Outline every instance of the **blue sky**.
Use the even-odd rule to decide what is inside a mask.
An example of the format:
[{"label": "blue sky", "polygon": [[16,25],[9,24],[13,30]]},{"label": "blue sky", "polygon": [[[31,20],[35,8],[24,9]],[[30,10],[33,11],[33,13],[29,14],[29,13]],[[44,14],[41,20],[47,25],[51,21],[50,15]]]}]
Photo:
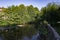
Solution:
[{"label": "blue sky", "polygon": [[0,0],[0,7],[7,7],[13,5],[18,5],[23,4],[27,6],[28,5],[33,5],[34,7],[38,7],[40,9],[48,4],[48,3],[53,2],[60,2],[60,0]]}]

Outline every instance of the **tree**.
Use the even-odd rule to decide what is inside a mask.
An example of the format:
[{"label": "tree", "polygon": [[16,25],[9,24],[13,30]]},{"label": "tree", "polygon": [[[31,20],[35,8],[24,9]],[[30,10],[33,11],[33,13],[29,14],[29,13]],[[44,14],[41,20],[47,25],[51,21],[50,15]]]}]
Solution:
[{"label": "tree", "polygon": [[43,14],[42,18],[43,16],[43,20],[49,21],[47,22],[50,23],[52,25],[53,25],[59,21],[60,19],[59,20],[60,17],[58,16],[60,13],[58,13],[57,9],[58,11],[59,7],[58,5],[53,3],[49,3],[47,6],[47,7],[42,8],[42,11],[41,11]]},{"label": "tree", "polygon": [[[2,13],[3,15],[0,15],[1,16],[5,17],[6,19],[5,18],[6,22],[8,22],[9,24],[24,24],[30,22],[30,21],[34,21],[35,20],[35,17],[36,15],[39,15],[40,12],[39,11],[37,7],[33,7],[31,4],[30,6],[25,6],[24,4],[22,4],[18,6],[15,6],[13,5],[8,7],[8,8],[6,8],[3,10],[3,13]],[[1,18],[3,18],[1,17]],[[4,13],[4,14],[3,13]],[[3,22],[4,23],[4,22]]]}]

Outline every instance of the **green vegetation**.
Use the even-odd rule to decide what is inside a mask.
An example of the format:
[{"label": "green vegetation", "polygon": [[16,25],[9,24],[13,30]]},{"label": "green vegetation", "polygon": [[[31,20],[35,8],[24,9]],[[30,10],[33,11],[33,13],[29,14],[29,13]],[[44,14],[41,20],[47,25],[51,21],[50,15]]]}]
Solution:
[{"label": "green vegetation", "polygon": [[59,30],[60,26],[59,23],[60,25],[60,23],[57,22],[60,22],[60,5],[58,5],[54,3],[49,3],[46,7],[42,8],[41,12],[44,14],[40,17],[42,17],[42,20],[46,20],[50,25],[51,23],[51,27],[52,26],[56,29],[59,34],[60,34],[60,28]]},{"label": "green vegetation", "polygon": [[[35,31],[37,31],[37,30],[41,30],[41,32],[45,35],[47,34],[47,31],[48,29],[45,28],[45,29],[43,29],[44,27],[43,27],[43,24],[41,24],[41,23],[45,22],[47,25],[48,23],[51,24],[57,30],[58,33],[60,33],[60,29],[59,28],[60,28],[60,23],[57,23],[60,22],[60,5],[58,5],[54,3],[50,3],[46,7],[44,7],[40,10],[37,7],[33,7],[31,4],[30,6],[25,6],[22,4],[18,6],[15,6],[13,5],[7,8],[3,8],[2,12],[0,12],[0,26],[4,26],[4,27],[8,25],[9,26],[13,27],[13,26],[11,26],[12,25],[14,24],[14,25],[21,25],[22,24],[22,25],[27,25],[30,24],[29,26],[26,27],[24,27],[17,30],[16,30],[13,29],[13,32],[11,32],[11,30],[5,34],[4,32],[5,36],[7,37],[7,36],[10,36],[11,35],[11,33],[13,33],[12,36],[14,35],[14,36],[16,36],[16,34],[14,34],[14,31],[16,33],[18,32],[17,36],[19,37],[18,35],[21,35],[22,36],[22,35],[29,35],[30,37],[31,35],[29,35],[31,32],[32,34],[35,33]],[[33,25],[31,26],[31,24]],[[18,33],[21,33],[21,34]],[[48,21],[46,22],[46,21]],[[36,30],[34,31],[34,30]],[[9,33],[10,32],[10,34]],[[34,25],[34,26],[33,26]],[[8,35],[7,34],[8,34]],[[7,36],[6,36],[7,35]],[[8,39],[7,40],[8,40]]]},{"label": "green vegetation", "polygon": [[[39,19],[42,20],[40,19],[48,21],[48,23],[50,23],[52,25],[60,21],[59,17],[60,19],[60,5],[58,5],[54,3],[50,3],[45,7],[44,7],[39,11],[37,7],[33,7],[32,5],[28,6],[25,6],[22,4],[18,6],[15,6],[13,5],[7,8],[5,8],[1,11],[3,12],[0,12],[0,25],[4,25],[13,24],[23,24],[33,21],[37,20],[38,19]],[[36,18],[37,18],[37,19],[36,19]]]},{"label": "green vegetation", "polygon": [[15,6],[13,5],[7,8],[3,9],[3,10],[0,16],[1,19],[0,22],[1,20],[0,25],[2,25],[15,24],[23,24],[27,23],[31,21],[34,21],[35,20],[35,16],[40,13],[37,7],[33,7],[32,5],[28,6],[25,6],[22,4],[18,6]]}]

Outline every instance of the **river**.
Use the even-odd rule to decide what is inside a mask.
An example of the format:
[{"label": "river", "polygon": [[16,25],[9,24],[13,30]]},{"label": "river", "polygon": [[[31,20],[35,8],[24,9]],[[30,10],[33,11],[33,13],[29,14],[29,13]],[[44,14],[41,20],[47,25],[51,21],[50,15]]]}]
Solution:
[{"label": "river", "polygon": [[[48,34],[51,36],[53,36],[53,39],[49,38],[52,40],[60,40],[60,36],[59,35],[53,27],[48,24],[49,25],[47,25],[50,32],[50,33],[54,34],[52,35]],[[27,36],[22,37],[22,39],[21,40],[38,40],[38,37],[40,37],[40,33],[39,35],[40,32],[37,32],[37,33],[31,36],[30,38]],[[0,40],[5,40],[3,34],[0,33]],[[0,30],[5,30],[7,28],[0,28]],[[20,40],[21,39],[14,39],[16,40]]]}]

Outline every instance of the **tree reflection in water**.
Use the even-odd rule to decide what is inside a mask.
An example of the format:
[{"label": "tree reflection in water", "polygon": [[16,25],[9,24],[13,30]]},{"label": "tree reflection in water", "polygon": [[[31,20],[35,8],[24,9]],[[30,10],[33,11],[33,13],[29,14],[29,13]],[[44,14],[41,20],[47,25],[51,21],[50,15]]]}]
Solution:
[{"label": "tree reflection in water", "polygon": [[0,33],[3,34],[2,36],[4,37],[4,40],[36,40],[38,36],[37,32],[39,31],[35,29],[33,25],[27,25],[29,26],[22,27],[18,27],[11,29],[11,28],[8,30],[7,31],[5,30],[2,32]]}]

